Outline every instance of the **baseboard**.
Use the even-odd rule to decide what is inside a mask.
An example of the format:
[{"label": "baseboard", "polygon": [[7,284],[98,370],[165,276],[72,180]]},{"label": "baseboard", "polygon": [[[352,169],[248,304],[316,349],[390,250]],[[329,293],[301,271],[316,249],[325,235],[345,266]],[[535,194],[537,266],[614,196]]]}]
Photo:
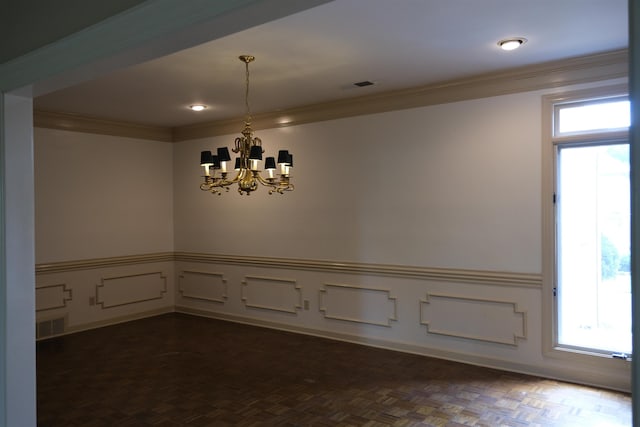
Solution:
[{"label": "baseboard", "polygon": [[173,306],[169,306],[158,309],[146,311],[129,315],[116,317],[104,320],[82,324],[80,325],[65,328],[65,333],[48,336],[35,341],[41,341],[71,334],[85,331],[118,324],[141,319],[174,312],[175,311]]},{"label": "baseboard", "polygon": [[518,363],[502,359],[455,352],[420,346],[408,343],[384,340],[330,331],[313,329],[254,318],[213,312],[182,306],[175,306],[175,312],[226,321],[279,330],[357,344],[394,351],[447,360],[510,372],[547,378],[554,380],[610,389],[630,393],[630,383],[612,381],[612,378],[600,375],[596,371],[557,369]]}]

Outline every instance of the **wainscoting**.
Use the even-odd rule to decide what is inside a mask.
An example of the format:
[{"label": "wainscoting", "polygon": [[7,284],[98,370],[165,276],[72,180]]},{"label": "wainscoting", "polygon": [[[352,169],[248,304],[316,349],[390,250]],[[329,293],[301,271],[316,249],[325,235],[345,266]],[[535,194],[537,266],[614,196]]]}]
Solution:
[{"label": "wainscoting", "polygon": [[36,266],[36,306],[37,338],[41,339],[168,312],[173,312],[175,303],[174,278],[174,258],[172,253],[87,260],[41,265]]},{"label": "wainscoting", "polygon": [[[428,294],[421,308],[421,324],[426,326],[429,333],[484,341],[501,344],[518,345],[518,339],[526,339],[526,312],[517,310],[517,303],[489,299],[469,298],[451,295]],[[464,317],[458,314],[464,312]]]},{"label": "wainscoting", "polygon": [[175,268],[179,278],[177,283],[176,312],[186,313],[323,337],[416,354],[599,386],[626,391],[630,389],[630,364],[611,361],[611,369],[595,369],[590,365],[543,356],[542,303],[542,277],[537,274],[447,269],[310,260],[235,256],[177,252]]},{"label": "wainscoting", "polygon": [[542,351],[542,278],[536,274],[445,269],[293,259],[234,256],[179,252],[41,265],[37,269],[37,318],[43,338],[171,311],[283,330],[489,367],[582,383],[626,391],[630,390],[630,368],[628,363],[614,360],[611,370],[594,369],[590,366],[545,356]]}]

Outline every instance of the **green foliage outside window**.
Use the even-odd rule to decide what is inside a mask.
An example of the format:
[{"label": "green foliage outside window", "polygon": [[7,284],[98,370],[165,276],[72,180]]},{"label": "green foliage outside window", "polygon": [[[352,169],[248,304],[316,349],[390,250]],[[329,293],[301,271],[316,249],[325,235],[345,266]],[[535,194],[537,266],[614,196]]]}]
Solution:
[{"label": "green foliage outside window", "polygon": [[610,239],[605,236],[601,236],[601,276],[602,280],[611,279],[616,276],[620,268],[620,257],[619,252]]}]

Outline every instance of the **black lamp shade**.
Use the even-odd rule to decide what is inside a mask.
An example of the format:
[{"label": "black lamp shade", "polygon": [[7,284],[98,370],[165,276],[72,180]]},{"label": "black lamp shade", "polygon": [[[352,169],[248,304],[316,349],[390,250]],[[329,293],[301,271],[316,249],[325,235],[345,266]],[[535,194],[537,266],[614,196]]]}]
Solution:
[{"label": "black lamp shade", "polygon": [[273,157],[267,157],[265,161],[265,169],[275,169],[276,167],[275,158]]},{"label": "black lamp shade", "polygon": [[228,148],[226,147],[221,147],[217,149],[218,160],[221,162],[224,161],[230,161],[231,159]]},{"label": "black lamp shade", "polygon": [[236,157],[235,160],[235,170],[239,170],[241,167],[241,159],[240,157]]},{"label": "black lamp shade", "polygon": [[217,155],[213,155],[215,156],[212,156],[212,161],[214,170],[215,169],[220,169],[220,163],[219,159]]},{"label": "black lamp shade", "polygon": [[213,157],[211,151],[202,151],[201,153],[201,157],[200,164],[202,165],[209,164],[213,164]]},{"label": "black lamp shade", "polygon": [[278,164],[287,164],[289,160],[289,155],[288,150],[279,150],[278,157]]},{"label": "black lamp shade", "polygon": [[288,159],[288,165],[291,167],[293,167],[293,155],[291,154],[289,154]]},{"label": "black lamp shade", "polygon": [[252,146],[250,150],[250,154],[249,158],[252,160],[262,160],[262,147],[255,145],[253,146]]}]

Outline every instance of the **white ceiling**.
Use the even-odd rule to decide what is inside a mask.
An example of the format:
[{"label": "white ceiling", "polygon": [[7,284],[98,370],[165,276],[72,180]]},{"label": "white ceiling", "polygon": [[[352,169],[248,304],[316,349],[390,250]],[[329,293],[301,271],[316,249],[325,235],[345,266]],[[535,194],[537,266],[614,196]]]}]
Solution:
[{"label": "white ceiling", "polygon": [[[425,85],[509,68],[624,48],[628,46],[627,0],[336,0],[329,3],[161,58],[56,92],[35,99],[36,109],[73,113],[151,125],[174,126],[239,117],[244,114],[244,64],[236,58],[241,54],[254,54],[257,60],[250,65],[251,77],[250,105],[254,113],[273,111],[350,97]],[[498,49],[497,40],[519,36],[529,40],[517,51],[507,52]],[[186,108],[196,102],[210,106],[198,114]],[[358,88],[352,83],[365,80],[376,82],[373,86]]]}]

